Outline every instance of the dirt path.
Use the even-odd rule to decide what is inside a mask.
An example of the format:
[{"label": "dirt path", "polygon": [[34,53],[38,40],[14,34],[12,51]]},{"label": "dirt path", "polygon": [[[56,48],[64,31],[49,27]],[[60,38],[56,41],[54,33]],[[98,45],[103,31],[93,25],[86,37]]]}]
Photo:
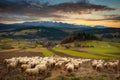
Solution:
[{"label": "dirt path", "polygon": [[64,57],[70,57],[75,58],[79,58],[81,57],[77,57],[65,54],[61,52],[55,51],[51,48],[48,48],[48,50],[54,53],[59,56]]}]

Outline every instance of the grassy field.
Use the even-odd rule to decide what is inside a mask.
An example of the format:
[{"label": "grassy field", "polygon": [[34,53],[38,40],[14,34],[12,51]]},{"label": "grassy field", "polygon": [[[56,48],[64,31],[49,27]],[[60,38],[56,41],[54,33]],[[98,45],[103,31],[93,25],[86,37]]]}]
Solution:
[{"label": "grassy field", "polygon": [[40,49],[44,56],[54,56],[55,54],[50,51],[46,48],[40,48]]},{"label": "grassy field", "polygon": [[95,47],[93,48],[86,48],[82,50],[87,50],[94,53],[103,55],[115,57],[120,56],[120,52],[119,48],[120,50],[120,45],[119,47],[120,43],[104,42],[102,41],[90,41],[92,42],[88,42],[87,45],[92,45]]},{"label": "grassy field", "polygon": [[[88,46],[86,47],[77,47],[75,46],[76,42],[62,45],[63,46],[59,48],[54,48],[54,50],[61,52],[62,52],[69,55],[82,57],[85,58],[93,58],[100,59],[98,58],[105,59],[120,59],[120,49],[119,51],[120,47],[120,43],[105,42],[103,41],[85,41],[81,42],[78,42],[76,43],[82,46]],[[66,51],[65,47],[62,47],[64,46],[72,46],[68,49],[70,50],[67,49]],[[74,51],[72,50],[74,50],[78,50],[76,51],[78,52]],[[94,47],[89,47],[89,46],[93,46]],[[82,52],[79,52],[77,51],[81,51]]]},{"label": "grassy field", "polygon": [[107,56],[115,56],[113,57],[117,56],[120,56],[120,52],[119,49],[112,49],[110,48],[106,49],[100,48],[102,49],[98,48],[86,48],[83,50],[89,50],[87,51],[93,52],[97,54],[99,54]]},{"label": "grassy field", "polygon": [[[81,42],[76,42],[62,45],[56,48],[53,48],[53,50],[59,52],[72,56],[86,58],[104,59],[120,59],[120,43],[116,43],[101,41],[85,41]],[[18,50],[25,52],[40,52],[45,56],[52,56],[57,55],[53,52],[52,52],[46,48],[39,44],[34,43],[36,42],[20,41],[9,39],[2,39],[4,40],[0,40],[0,52],[6,52]],[[94,46],[92,47],[76,47],[75,45],[76,43],[82,46]],[[67,46],[66,45],[72,46],[68,49],[67,49],[63,46]],[[78,51],[75,51],[76,49]],[[75,50],[73,50],[74,48]],[[82,49],[82,53],[81,51]],[[78,52],[79,51],[81,52]]]},{"label": "grassy field", "polygon": [[85,53],[83,52],[78,52],[70,50],[59,48],[54,48],[53,50],[64,53],[65,54],[77,57],[88,58],[103,59],[107,59],[107,57],[99,56],[94,55]]}]

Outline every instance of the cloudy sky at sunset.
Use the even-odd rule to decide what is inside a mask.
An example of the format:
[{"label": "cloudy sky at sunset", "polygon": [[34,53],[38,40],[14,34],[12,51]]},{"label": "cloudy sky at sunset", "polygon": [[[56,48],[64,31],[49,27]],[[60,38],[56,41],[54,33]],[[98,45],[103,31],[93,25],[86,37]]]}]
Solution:
[{"label": "cloudy sky at sunset", "polygon": [[87,25],[91,26],[100,25],[111,27],[119,27],[120,29],[120,0],[0,0],[0,23],[9,24],[18,23],[29,22],[42,21],[59,22],[67,23],[71,24],[82,25]]}]

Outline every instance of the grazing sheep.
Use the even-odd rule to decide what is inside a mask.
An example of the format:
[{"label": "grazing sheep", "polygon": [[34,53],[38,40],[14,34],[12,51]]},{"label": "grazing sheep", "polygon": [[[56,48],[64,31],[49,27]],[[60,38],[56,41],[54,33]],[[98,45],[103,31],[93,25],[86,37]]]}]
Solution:
[{"label": "grazing sheep", "polygon": [[77,71],[78,70],[80,66],[79,62],[74,62],[73,65],[74,63],[74,67]]},{"label": "grazing sheep", "polygon": [[70,73],[74,71],[74,64],[70,63],[69,63],[65,65],[66,70]]},{"label": "grazing sheep", "polygon": [[49,67],[54,67],[56,62],[54,59],[49,59],[49,61],[47,61],[49,65]]},{"label": "grazing sheep", "polygon": [[102,63],[98,63],[96,66],[96,70],[99,71],[103,69],[103,64]]},{"label": "grazing sheep", "polygon": [[27,69],[27,68],[31,68],[31,65],[29,64],[22,64],[21,67],[22,72],[23,71]]},{"label": "grazing sheep", "polygon": [[90,66],[94,67],[92,68],[98,71],[100,71],[104,69],[109,70],[119,71],[120,60],[119,62],[119,60],[113,61],[97,60],[88,59],[84,59],[80,58],[78,59],[67,57],[41,57],[37,56],[35,57],[14,57],[10,59],[6,59],[5,58],[4,63],[7,64],[7,68],[9,71],[16,68],[20,68],[22,73],[23,72],[24,72],[29,75],[36,76],[40,74],[48,73],[49,72],[55,69],[65,70],[66,71],[70,73],[74,71],[78,71],[80,67],[89,68],[88,66],[86,67],[84,66],[88,65],[89,62],[89,66]]},{"label": "grazing sheep", "polygon": [[5,59],[4,62],[6,64],[12,63],[13,62],[17,60],[14,56],[13,58],[9,59]]},{"label": "grazing sheep", "polygon": [[93,60],[92,62],[92,66],[94,69],[99,71],[104,68],[104,64],[103,66],[104,60]]},{"label": "grazing sheep", "polygon": [[108,62],[108,63],[107,67],[117,71],[119,67],[119,61],[118,60],[114,62]]},{"label": "grazing sheep", "polygon": [[36,68],[39,70],[39,73],[45,73],[43,72],[47,71],[47,67],[46,64],[40,64],[35,67]]},{"label": "grazing sheep", "polygon": [[63,64],[64,66],[65,61],[57,61],[59,62],[55,63],[55,69],[62,69]]},{"label": "grazing sheep", "polygon": [[35,76],[39,75],[39,69],[37,68],[30,68],[26,69],[25,73],[30,76]]},{"label": "grazing sheep", "polygon": [[18,57],[19,64],[26,64],[31,60],[29,58],[25,57],[22,58],[21,56],[19,59]]},{"label": "grazing sheep", "polygon": [[35,60],[28,63],[29,64],[31,65],[31,67],[35,68],[34,67],[40,63],[39,61]]},{"label": "grazing sheep", "polygon": [[9,71],[16,68],[18,63],[16,62],[18,61],[14,61],[14,62],[8,64],[7,67],[8,71]]},{"label": "grazing sheep", "polygon": [[98,65],[98,61],[97,60],[93,60],[92,62],[92,66],[95,70],[97,63]]}]

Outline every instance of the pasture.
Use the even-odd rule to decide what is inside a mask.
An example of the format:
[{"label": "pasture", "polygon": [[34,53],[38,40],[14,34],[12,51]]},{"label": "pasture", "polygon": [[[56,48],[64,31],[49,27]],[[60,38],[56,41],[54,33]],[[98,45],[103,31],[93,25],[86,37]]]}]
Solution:
[{"label": "pasture", "polygon": [[[95,60],[104,60],[104,62],[113,62],[117,60],[119,61],[120,59],[120,48],[119,43],[106,42],[102,41],[88,41],[71,43],[67,44],[63,44],[55,47],[44,47],[43,45],[39,44],[38,44],[34,41],[29,41],[25,40],[21,41],[6,39],[2,40],[0,40],[0,76],[0,80],[118,80],[120,79],[120,75],[119,67],[114,70],[113,69],[104,67],[105,68],[101,70],[97,70],[92,67],[92,61]],[[25,57],[27,56],[29,58],[36,56],[43,58],[52,56],[56,59],[63,58],[70,58],[68,57],[75,59],[90,59],[90,61],[81,65],[78,70],[76,70],[70,73],[66,72],[63,68],[64,65],[57,69],[56,70],[54,66],[51,70],[51,67],[47,73],[39,74],[39,76],[32,76],[26,75],[23,71],[23,73],[21,72],[20,65],[17,65],[16,68],[8,70],[7,65],[3,63],[5,59],[12,59],[10,58],[15,57],[17,58],[21,56],[21,57]],[[80,45],[81,46],[76,46],[76,43]],[[69,48],[67,47],[65,46],[69,46]],[[32,68],[35,67],[34,65]],[[120,64],[117,65],[120,66]],[[43,77],[40,76],[42,75]],[[4,76],[6,77],[3,77]]]}]

